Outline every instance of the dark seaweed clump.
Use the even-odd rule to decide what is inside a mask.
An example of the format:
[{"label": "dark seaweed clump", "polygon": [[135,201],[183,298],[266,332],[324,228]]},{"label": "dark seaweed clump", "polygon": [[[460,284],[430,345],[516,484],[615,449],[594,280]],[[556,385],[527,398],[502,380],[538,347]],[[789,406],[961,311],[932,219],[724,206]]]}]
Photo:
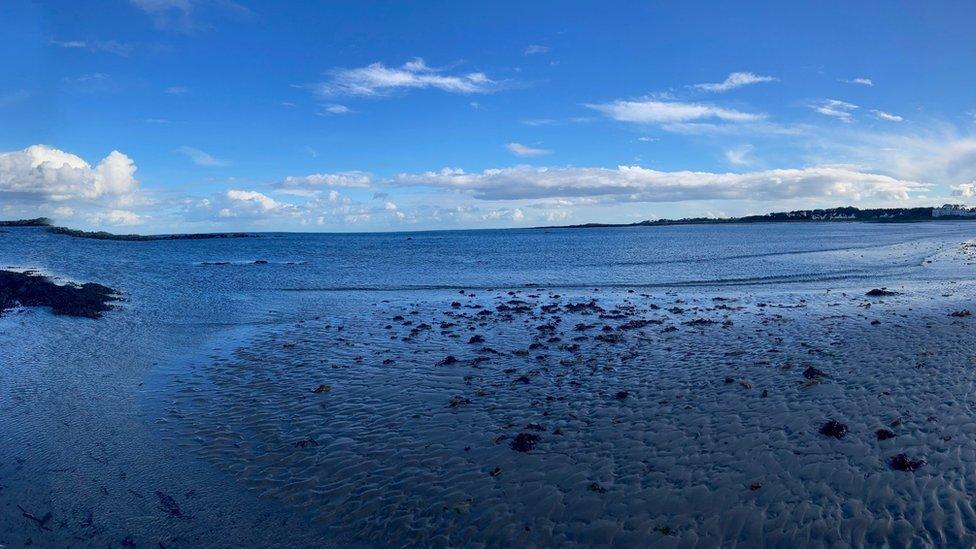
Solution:
[{"label": "dark seaweed clump", "polygon": [[98,318],[112,307],[110,303],[118,299],[117,292],[111,288],[95,283],[88,283],[81,285],[70,284],[60,285],[45,277],[32,272],[17,272],[0,270],[0,314],[9,309],[17,306],[32,307],[49,307],[54,314],[90,318]]}]

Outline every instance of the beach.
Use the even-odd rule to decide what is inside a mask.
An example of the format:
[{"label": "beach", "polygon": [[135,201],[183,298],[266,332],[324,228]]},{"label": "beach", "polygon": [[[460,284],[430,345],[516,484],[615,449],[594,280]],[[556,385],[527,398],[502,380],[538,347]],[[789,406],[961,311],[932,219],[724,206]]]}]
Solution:
[{"label": "beach", "polygon": [[884,226],[859,223],[348,235],[272,234],[232,241],[91,242],[23,227],[0,233],[0,266],[38,270],[64,281],[104,283],[122,298],[98,319],[59,316],[37,307],[15,308],[0,315],[0,545],[337,546],[575,545],[691,547],[737,545],[971,545],[976,539],[976,517],[968,494],[976,467],[971,391],[975,379],[973,227],[964,221]]}]

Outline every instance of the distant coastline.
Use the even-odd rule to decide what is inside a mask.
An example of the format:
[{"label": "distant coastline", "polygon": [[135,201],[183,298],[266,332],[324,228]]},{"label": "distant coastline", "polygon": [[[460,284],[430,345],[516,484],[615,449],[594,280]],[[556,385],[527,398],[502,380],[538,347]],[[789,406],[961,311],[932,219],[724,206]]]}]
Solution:
[{"label": "distant coastline", "polygon": [[764,223],[852,222],[887,223],[907,223],[946,220],[976,220],[976,208],[947,204],[940,207],[892,208],[861,209],[851,206],[825,209],[798,210],[740,217],[718,218],[691,218],[648,220],[631,223],[591,223],[571,225],[537,227],[543,229],[598,228],[687,225],[710,225]]},{"label": "distant coastline", "polygon": [[[911,223],[948,220],[976,220],[976,209],[960,205],[947,204],[939,207],[890,208],[860,209],[852,206],[823,209],[797,210],[739,217],[717,218],[708,217],[647,220],[631,223],[592,223],[532,227],[529,229],[564,229],[667,226],[678,225],[713,225],[767,223],[857,222],[874,223]],[[85,231],[52,225],[51,219],[41,217],[32,219],[0,221],[0,227],[43,227],[49,233],[72,237],[102,240],[131,241],[188,240],[232,238],[250,238],[259,237],[260,233],[237,232],[217,233],[186,233],[149,235],[131,234],[118,234],[101,231]]]},{"label": "distant coastline", "polygon": [[43,227],[49,233],[78,238],[104,240],[129,241],[190,240],[232,238],[251,238],[258,236],[253,233],[200,233],[178,234],[147,235],[131,234],[118,234],[101,231],[86,231],[66,228],[52,225],[50,219],[44,217],[32,219],[4,221],[0,220],[0,227]]}]

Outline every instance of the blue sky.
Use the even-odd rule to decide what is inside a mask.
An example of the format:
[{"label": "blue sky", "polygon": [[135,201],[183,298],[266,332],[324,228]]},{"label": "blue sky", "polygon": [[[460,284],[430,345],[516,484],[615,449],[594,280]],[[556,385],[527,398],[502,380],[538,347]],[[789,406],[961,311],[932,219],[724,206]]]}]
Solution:
[{"label": "blue sky", "polygon": [[79,3],[12,0],[0,8],[0,71],[0,217],[47,215],[69,226],[154,232],[247,229],[341,231],[402,230],[508,227],[705,215],[720,216],[833,205],[894,206],[969,201],[976,192],[976,36],[972,32],[976,4],[960,2],[677,3],[673,2],[255,2],[247,0],[123,0]]}]

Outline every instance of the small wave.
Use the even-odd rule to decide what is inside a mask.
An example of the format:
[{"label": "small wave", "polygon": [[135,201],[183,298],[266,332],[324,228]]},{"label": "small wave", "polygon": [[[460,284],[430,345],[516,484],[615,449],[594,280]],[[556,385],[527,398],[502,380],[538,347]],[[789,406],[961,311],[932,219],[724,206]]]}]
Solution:
[{"label": "small wave", "polygon": [[649,282],[619,282],[593,281],[582,283],[555,282],[551,283],[501,283],[494,285],[470,285],[444,284],[349,286],[293,288],[281,288],[276,290],[288,292],[399,292],[422,291],[477,290],[488,291],[505,288],[539,288],[568,290],[600,288],[649,288],[759,286],[783,284],[811,283],[872,278],[892,274],[887,272],[883,273],[875,269],[869,270],[858,269],[825,273],[807,273],[788,275],[775,275],[759,277],[723,278],[714,279]]}]

